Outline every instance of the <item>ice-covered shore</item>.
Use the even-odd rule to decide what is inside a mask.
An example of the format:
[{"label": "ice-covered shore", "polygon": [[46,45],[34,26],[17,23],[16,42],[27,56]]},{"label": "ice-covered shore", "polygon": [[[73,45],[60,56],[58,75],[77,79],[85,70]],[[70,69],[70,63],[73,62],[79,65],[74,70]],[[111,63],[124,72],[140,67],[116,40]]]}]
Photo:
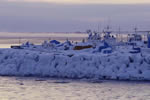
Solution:
[{"label": "ice-covered shore", "polygon": [[63,51],[61,52],[53,51],[48,53],[44,52],[36,51],[25,50],[9,49],[0,49],[0,75],[6,75],[27,76],[46,76],[53,77],[74,78],[84,78],[105,79],[112,79],[143,80],[150,80],[150,54],[144,54],[140,53],[136,54],[132,54],[125,52],[114,52],[110,54],[106,54],[96,53],[92,54],[76,52],[67,51],[67,52]]}]

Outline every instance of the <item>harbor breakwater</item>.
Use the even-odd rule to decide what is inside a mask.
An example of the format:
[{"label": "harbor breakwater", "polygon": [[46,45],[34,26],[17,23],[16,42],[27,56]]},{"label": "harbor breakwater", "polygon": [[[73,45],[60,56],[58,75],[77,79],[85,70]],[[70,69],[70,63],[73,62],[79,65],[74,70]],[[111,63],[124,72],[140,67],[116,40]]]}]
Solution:
[{"label": "harbor breakwater", "polygon": [[0,75],[15,76],[30,76],[51,77],[80,79],[84,78],[91,79],[105,79],[126,80],[150,80],[150,54],[145,54],[145,55],[141,53],[136,54],[124,53],[119,53],[105,54],[98,53],[94,54],[85,53],[65,52],[49,52],[49,53],[37,51],[24,50],[8,49],[0,49]]}]

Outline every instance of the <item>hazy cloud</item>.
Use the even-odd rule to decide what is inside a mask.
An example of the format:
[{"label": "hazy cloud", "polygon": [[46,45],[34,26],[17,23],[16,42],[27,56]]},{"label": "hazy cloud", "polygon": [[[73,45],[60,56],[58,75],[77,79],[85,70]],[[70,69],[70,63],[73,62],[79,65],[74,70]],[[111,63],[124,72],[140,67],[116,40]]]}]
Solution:
[{"label": "hazy cloud", "polygon": [[0,31],[4,31],[23,32],[51,32],[56,31],[54,32],[63,31],[84,31],[89,28],[97,30],[98,23],[99,25],[100,23],[102,27],[104,27],[108,24],[109,24],[115,29],[116,29],[120,26],[124,29],[131,29],[136,25],[143,29],[149,29],[150,23],[150,19],[149,21],[150,15],[150,9],[149,4],[137,5],[131,5],[125,4],[127,5],[120,4],[114,5],[116,4],[110,5],[112,4],[101,4],[75,5],[68,5],[52,3],[28,2],[12,2],[0,1]]}]

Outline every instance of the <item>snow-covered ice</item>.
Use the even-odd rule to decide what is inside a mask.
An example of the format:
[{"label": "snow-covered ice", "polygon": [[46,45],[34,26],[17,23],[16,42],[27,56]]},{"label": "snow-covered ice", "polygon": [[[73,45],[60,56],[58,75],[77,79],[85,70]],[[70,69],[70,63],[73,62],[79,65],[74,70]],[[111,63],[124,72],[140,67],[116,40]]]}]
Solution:
[{"label": "snow-covered ice", "polygon": [[26,76],[39,76],[46,77],[44,76],[52,77],[73,78],[84,78],[105,79],[113,79],[134,80],[150,80],[150,54],[146,53],[130,54],[132,53],[124,52],[114,52],[110,54],[97,53],[81,52],[76,51],[76,52],[70,50],[68,51],[53,51],[49,52],[35,51],[28,50],[22,49],[23,50],[11,49],[0,49],[0,75],[5,75]]}]

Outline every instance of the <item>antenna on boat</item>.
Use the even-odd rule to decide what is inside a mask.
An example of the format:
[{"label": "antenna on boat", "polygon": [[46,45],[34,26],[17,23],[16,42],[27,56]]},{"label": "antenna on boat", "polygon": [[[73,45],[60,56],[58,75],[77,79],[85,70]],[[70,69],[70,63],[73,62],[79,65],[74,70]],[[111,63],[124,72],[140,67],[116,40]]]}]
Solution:
[{"label": "antenna on boat", "polygon": [[100,23],[98,23],[98,33],[100,33]]},{"label": "antenna on boat", "polygon": [[136,27],[134,29],[136,35],[137,33],[137,29],[139,28]]},{"label": "antenna on boat", "polygon": [[119,29],[118,34],[119,34],[118,41],[120,37],[121,42],[122,40],[121,29],[119,25],[118,31]]},{"label": "antenna on boat", "polygon": [[110,26],[108,25],[107,24],[106,30],[109,31],[110,30]]},{"label": "antenna on boat", "polygon": [[119,35],[121,33],[121,29],[119,25]]}]

